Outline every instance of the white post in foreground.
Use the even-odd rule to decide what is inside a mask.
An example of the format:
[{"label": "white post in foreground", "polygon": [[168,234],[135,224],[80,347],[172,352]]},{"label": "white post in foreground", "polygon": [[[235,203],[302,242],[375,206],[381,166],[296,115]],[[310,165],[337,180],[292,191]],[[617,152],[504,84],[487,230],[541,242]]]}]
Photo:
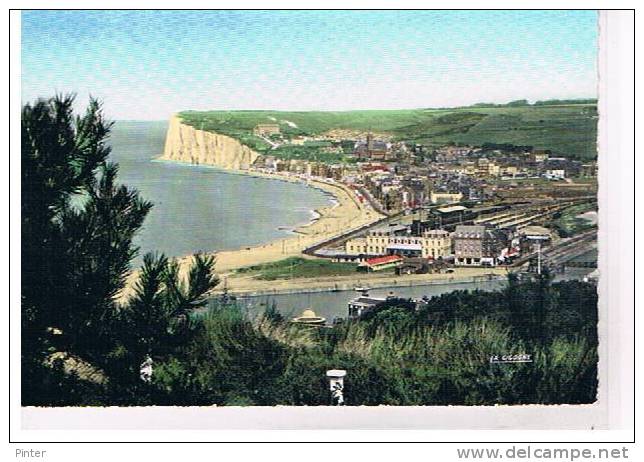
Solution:
[{"label": "white post in foreground", "polygon": [[140,376],[141,380],[147,383],[151,382],[152,378],[153,370],[153,361],[149,355],[148,355],[144,361],[141,365],[140,370]]},{"label": "white post in foreground", "polygon": [[332,404],[339,406],[344,405],[343,388],[343,380],[346,375],[346,370],[328,370],[326,373],[329,383],[331,394]]}]

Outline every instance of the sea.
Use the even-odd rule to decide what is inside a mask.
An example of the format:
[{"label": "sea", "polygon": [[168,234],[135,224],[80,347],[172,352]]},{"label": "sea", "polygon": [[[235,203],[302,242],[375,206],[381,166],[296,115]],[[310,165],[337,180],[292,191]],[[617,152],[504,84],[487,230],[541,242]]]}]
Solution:
[{"label": "sea", "polygon": [[119,164],[118,182],[137,189],[144,199],[151,201],[154,205],[134,243],[141,249],[133,265],[138,266],[146,252],[156,252],[171,256],[182,256],[202,251],[230,250],[258,245],[289,236],[295,228],[316,218],[315,209],[333,204],[333,196],[304,184],[241,175],[206,166],[197,166],[166,162],[156,160],[163,152],[168,122],[130,121],[116,121],[110,137],[111,160]]}]

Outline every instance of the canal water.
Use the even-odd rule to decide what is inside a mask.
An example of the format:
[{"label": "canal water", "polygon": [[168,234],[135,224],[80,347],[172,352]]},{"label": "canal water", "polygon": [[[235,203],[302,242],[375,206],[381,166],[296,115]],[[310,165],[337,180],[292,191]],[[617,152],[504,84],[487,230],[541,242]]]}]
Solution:
[{"label": "canal water", "polygon": [[[360,294],[353,290],[271,295],[238,297],[238,304],[247,310],[248,314],[252,317],[262,313],[268,307],[275,303],[280,313],[287,317],[296,317],[305,309],[311,309],[319,316],[325,317],[330,322],[336,317],[347,317],[347,303]],[[369,290],[369,295],[383,298],[390,294],[403,298],[421,298],[425,296],[430,297],[457,290],[497,290],[505,284],[505,280],[495,280],[470,283],[436,284],[406,287],[376,288]]]},{"label": "canal water", "polygon": [[[251,317],[261,314],[274,303],[280,313],[287,317],[296,317],[305,309],[311,309],[319,316],[325,317],[330,323],[335,317],[347,317],[347,303],[352,299],[358,297],[359,293],[353,290],[335,291],[268,295],[248,296],[239,297],[237,301],[238,305],[244,308]],[[390,294],[402,298],[411,298],[418,299],[425,296],[431,297],[458,290],[478,290],[493,291],[505,287],[506,279],[497,279],[495,280],[483,280],[475,282],[451,283],[420,285],[403,287],[377,288],[369,290],[369,295],[383,298]],[[555,275],[554,281],[574,279],[581,279],[594,270],[587,268],[569,268],[563,273]],[[592,252],[585,258],[592,257]],[[212,303],[217,303],[216,298]]]},{"label": "canal water", "polygon": [[183,256],[199,251],[226,250],[258,245],[288,236],[293,228],[311,221],[315,216],[313,210],[332,204],[332,196],[303,184],[245,176],[203,166],[193,166],[153,161],[163,153],[167,122],[147,122],[117,121],[114,126],[110,140],[112,148],[111,160],[119,163],[119,182],[138,189],[145,199],[155,204],[135,242],[142,250],[134,264],[139,264],[144,253],[156,250],[170,256]]}]

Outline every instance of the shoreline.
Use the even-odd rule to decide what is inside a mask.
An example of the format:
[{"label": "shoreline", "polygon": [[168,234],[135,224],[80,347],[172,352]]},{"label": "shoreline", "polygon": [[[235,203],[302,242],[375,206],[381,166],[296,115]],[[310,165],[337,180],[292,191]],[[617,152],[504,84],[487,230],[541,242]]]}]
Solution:
[{"label": "shoreline", "polygon": [[[172,164],[180,166],[192,166],[216,169],[223,173],[250,176],[294,183],[303,183],[331,196],[331,204],[309,211],[318,216],[312,218],[308,223],[297,225],[289,229],[289,235],[279,239],[275,239],[258,245],[225,250],[210,250],[204,253],[215,257],[215,272],[220,279],[220,284],[213,292],[218,292],[223,281],[230,273],[239,268],[272,262],[295,256],[306,258],[314,258],[301,253],[305,248],[379,220],[383,217],[367,203],[361,203],[351,189],[345,185],[337,182],[326,182],[321,179],[303,177],[286,173],[269,173],[258,170],[247,170],[231,169],[205,164],[195,164],[156,157],[150,161]],[[130,295],[133,284],[137,277],[139,269],[135,267],[127,278],[125,286],[117,298],[122,299]],[[191,263],[192,255],[170,257],[179,263],[180,274],[185,275]]]},{"label": "shoreline", "polygon": [[[303,224],[297,225],[289,230],[292,235],[253,246],[206,252],[207,254],[216,256],[215,271],[219,273],[232,271],[236,269],[257,264],[267,263],[302,254],[302,250],[312,245],[376,221],[384,217],[365,203],[361,203],[347,185],[336,182],[328,182],[312,177],[303,177],[286,173],[269,173],[258,170],[246,170],[230,169],[209,165],[197,165],[185,162],[156,158],[155,161],[187,166],[196,166],[215,169],[225,173],[304,184],[331,196],[331,205],[309,210],[318,216]],[[188,263],[192,255],[172,257],[182,265]]]},{"label": "shoreline", "polygon": [[[293,234],[295,233],[300,234],[299,229],[309,226],[322,218],[324,210],[331,210],[340,204],[335,194],[317,185],[310,185],[305,179],[276,173],[272,174],[254,170],[250,171],[244,170],[229,169],[218,166],[206,164],[194,164],[187,162],[164,159],[161,157],[154,157],[151,162],[167,164],[185,167],[191,167],[204,168],[217,171],[226,174],[264,178],[271,180],[293,183],[301,183],[311,188],[319,191],[329,198],[329,204],[325,206],[314,208],[307,208],[307,212],[310,216],[309,221],[295,224],[291,226],[287,225],[278,225],[275,229]],[[224,249],[220,251],[235,251],[245,249],[245,246],[236,248]],[[174,256],[170,258],[179,258],[188,257],[189,255]],[[257,247],[264,244],[255,244],[250,247]],[[315,181],[311,178],[310,181]],[[207,253],[213,253],[214,251]]]},{"label": "shoreline", "polygon": [[313,187],[333,196],[335,202],[327,206],[312,210],[318,216],[304,224],[299,225],[291,230],[292,235],[286,238],[270,241],[265,244],[249,248],[224,251],[217,252],[216,271],[229,271],[247,266],[275,261],[294,256],[303,256],[302,251],[306,248],[329,239],[378,220],[383,217],[366,205],[360,203],[346,186],[327,183],[312,179],[306,180],[301,178],[274,174],[267,174],[259,172],[249,172],[244,174],[252,176],[277,179],[276,176],[285,181],[306,183],[309,187]]}]

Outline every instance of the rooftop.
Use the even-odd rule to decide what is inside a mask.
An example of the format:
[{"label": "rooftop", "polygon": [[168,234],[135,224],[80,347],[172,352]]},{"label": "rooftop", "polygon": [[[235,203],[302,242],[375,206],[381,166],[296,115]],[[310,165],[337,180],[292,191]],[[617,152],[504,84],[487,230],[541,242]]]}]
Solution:
[{"label": "rooftop", "polygon": [[423,247],[419,244],[391,244],[387,246],[387,249],[400,250],[406,250],[421,251]]},{"label": "rooftop", "polygon": [[533,225],[529,225],[524,227],[519,230],[519,234],[524,235],[551,236],[552,233],[550,229],[540,226]]},{"label": "rooftop", "polygon": [[482,238],[485,232],[486,228],[480,225],[458,225],[455,230],[454,237],[467,238]]},{"label": "rooftop", "polygon": [[365,296],[361,296],[354,299],[349,302],[350,303],[354,305],[373,306],[377,305],[385,301],[385,299],[384,298],[380,298]]},{"label": "rooftop", "polygon": [[459,205],[453,205],[455,206],[450,206],[437,209],[438,212],[443,213],[449,213],[457,211],[462,211],[467,210],[467,207]]},{"label": "rooftop", "polygon": [[445,230],[439,229],[431,229],[423,232],[424,237],[425,236],[431,237],[440,236],[445,236],[449,235],[449,232]]},{"label": "rooftop", "polygon": [[370,266],[382,264],[391,263],[404,260],[403,259],[403,258],[399,256],[395,255],[390,255],[386,256],[376,257],[369,259],[366,260],[365,263]]},{"label": "rooftop", "polygon": [[383,233],[390,233],[388,234],[399,232],[403,232],[408,230],[408,226],[395,224],[395,225],[384,226],[378,227],[373,229],[372,232]]}]

